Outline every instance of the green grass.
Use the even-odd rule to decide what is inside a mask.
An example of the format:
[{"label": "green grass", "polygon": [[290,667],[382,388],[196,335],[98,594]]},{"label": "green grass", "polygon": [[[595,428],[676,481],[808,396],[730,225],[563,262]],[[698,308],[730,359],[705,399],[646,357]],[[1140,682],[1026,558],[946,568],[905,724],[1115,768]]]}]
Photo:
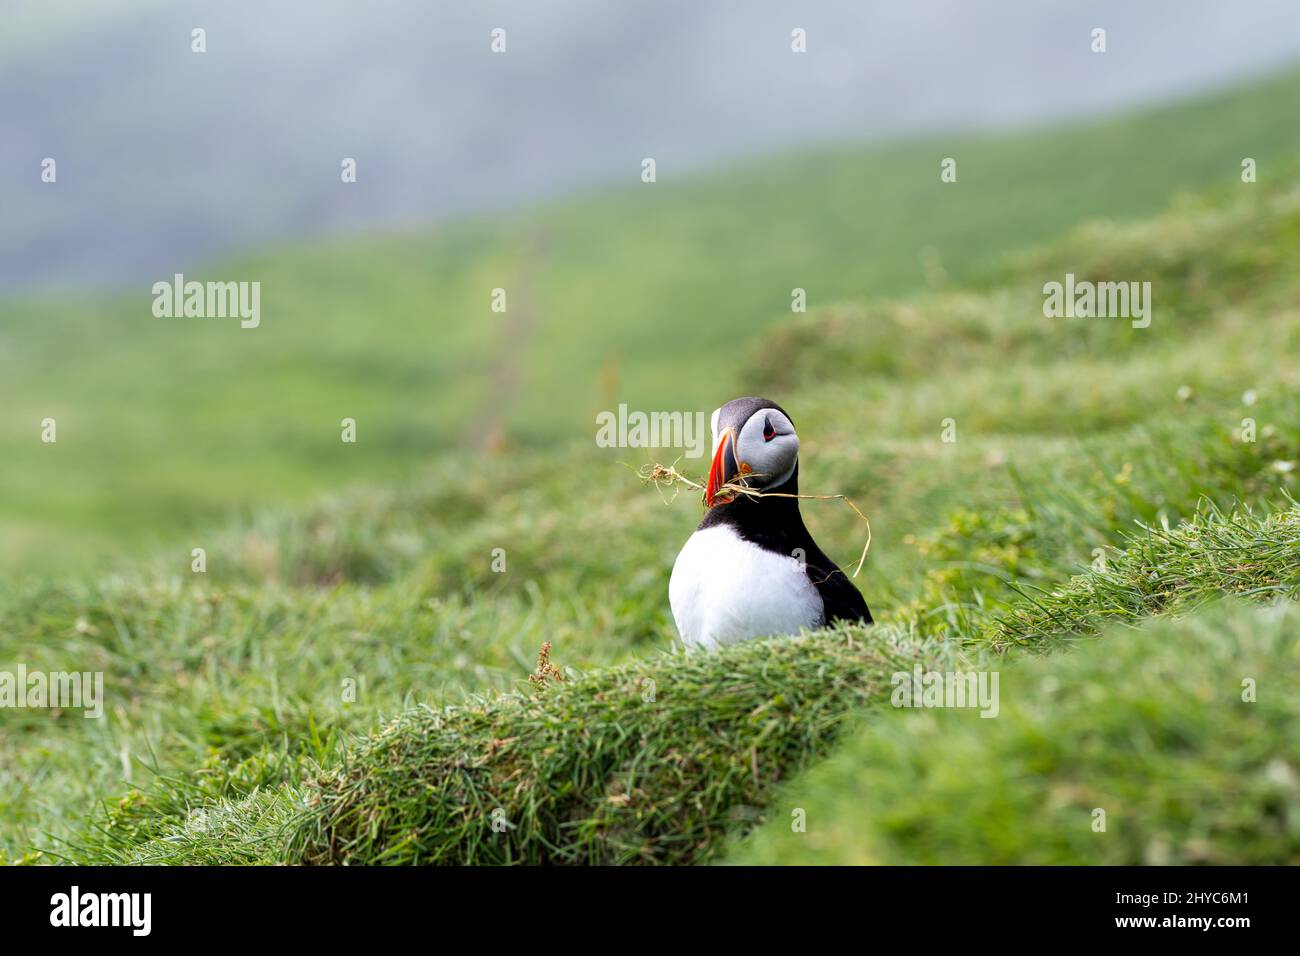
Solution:
[{"label": "green grass", "polygon": [[[880,674],[923,660],[953,659],[953,652],[895,635],[857,635],[742,647],[719,657],[668,655],[598,672],[534,693],[519,693],[443,710],[417,707],[380,729],[356,752],[303,786],[202,810],[206,825],[196,826],[191,813],[179,827],[158,816],[147,800],[132,804],[110,817],[109,845],[97,851],[124,862],[557,863],[691,862],[706,856],[746,811],[756,815],[775,781],[823,753],[846,714],[880,696]],[[136,845],[145,825],[155,838]]]},{"label": "green grass", "polygon": [[1148,615],[1179,609],[1225,595],[1260,597],[1295,597],[1300,586],[1300,510],[1284,511],[1258,522],[1247,515],[1225,516],[1213,508],[1202,516],[1169,529],[1149,527],[1124,550],[1098,559],[1098,567],[1057,589],[1026,594],[1027,599],[993,624],[991,641],[995,646],[1036,642],[1048,638],[1091,633],[1111,622],[1131,623]]},{"label": "green grass", "polygon": [[[13,756],[0,788],[4,840],[14,857],[72,834],[96,800],[134,788],[155,794],[155,772],[183,781],[196,802],[242,798],[254,788],[300,780],[337,756],[347,740],[416,701],[438,708],[471,694],[510,689],[530,669],[539,644],[552,640],[560,662],[590,669],[653,653],[674,641],[665,601],[666,571],[699,512],[687,498],[667,507],[611,454],[576,446],[503,458],[459,455],[405,487],[346,494],[301,511],[264,510],[193,542],[208,548],[208,574],[191,575],[189,547],[161,551],[157,562],[108,577],[10,581],[0,602],[0,659],[49,670],[95,668],[108,673],[111,719],[100,722],[20,712],[0,713],[0,735]],[[873,399],[842,402],[842,377],[796,386],[808,488],[852,493],[872,515],[875,540],[861,584],[878,614],[923,638],[966,636],[1017,601],[1026,586],[1056,587],[1139,520],[1156,527],[1192,516],[1203,503],[1254,505],[1264,517],[1295,485],[1300,400],[1286,372],[1288,308],[1276,304],[1297,273],[1282,267],[1260,271],[1251,293],[1236,300],[1237,317],[1204,320],[1197,336],[1162,333],[1128,343],[1137,411],[1115,422],[1106,393],[1083,388],[1047,422],[1006,421],[997,433],[961,425],[956,445],[940,443],[937,424],[917,432],[905,418],[862,433],[859,421]],[[1234,236],[1278,233],[1297,218],[1289,192],[1274,188],[1171,213],[1163,220],[1171,233],[1206,232],[1205,241],[1184,251],[1189,263],[1239,255]],[[1065,360],[1059,355],[1088,330],[1046,323],[999,346],[1007,364],[997,386],[1036,388]],[[966,376],[966,352],[957,350],[904,380],[914,394],[941,388],[962,410],[990,398]],[[844,510],[808,504],[808,521],[829,552],[847,561],[861,545],[861,528]],[[808,318],[826,328],[799,347],[870,351],[830,308]],[[1213,353],[1222,344],[1189,402],[1175,398],[1181,357]],[[951,324],[942,296],[914,298],[915,326]],[[976,344],[1001,326],[1007,315],[991,311],[964,336]],[[1231,345],[1244,329],[1274,342],[1260,353]],[[898,337],[896,350],[932,351],[933,334]],[[1242,442],[1237,430],[1246,413],[1258,419],[1258,441]],[[507,549],[508,573],[493,574],[490,555],[497,546]],[[1140,227],[1161,243],[1159,223]],[[344,699],[349,680],[359,688],[355,700]]]},{"label": "green grass", "polygon": [[[465,486],[449,499],[437,492],[341,504],[217,538],[210,552],[210,581],[183,582],[177,569],[83,585],[46,585],[15,596],[4,608],[5,656],[46,670],[92,667],[108,672],[112,720],[101,723],[8,711],[2,729],[16,756],[2,790],[11,839],[50,844],[38,835],[49,826],[72,824],[97,797],[133,785],[153,791],[152,764],[168,773],[203,765],[201,796],[234,795],[298,771],[298,760],[323,760],[334,747],[302,741],[370,727],[406,703],[455,703],[467,692],[509,688],[527,671],[542,640],[554,641],[560,661],[585,669],[652,652],[672,641],[663,592],[673,551],[693,521],[689,502],[670,510],[623,474],[598,506],[583,498],[564,513],[574,532],[556,539],[557,507],[567,479],[540,468],[518,474],[530,492],[496,497],[489,486]],[[1015,508],[935,515],[924,546],[910,547],[879,520],[866,591],[879,612],[925,636],[964,636],[991,612],[1018,600],[1012,582],[1052,584],[1075,567],[1069,536],[1114,541],[1133,516],[1191,513],[1211,478],[1220,497],[1269,504],[1286,484],[1269,457],[1224,457],[1237,446],[1213,428],[1188,430],[1177,458],[1144,461],[1120,487],[1093,462],[1109,460],[1112,475],[1147,442],[1146,429],[1107,437],[1074,473],[1058,462],[1026,464],[1028,485],[1041,491]],[[436,521],[418,519],[452,505],[482,516],[454,536]],[[492,575],[489,544],[507,544],[511,571]],[[628,529],[618,549],[589,546],[612,526]],[[918,479],[933,467],[929,456],[919,453],[909,467]],[[853,521],[832,523],[841,540],[852,542]],[[355,703],[343,699],[349,679],[360,687]],[[1073,487],[1074,500],[1059,498],[1056,482]],[[890,602],[891,590],[910,600]]]},{"label": "green grass", "polygon": [[[454,309],[532,247],[501,242],[513,226],[464,226],[432,242],[285,252],[255,265],[316,324],[287,324],[259,346],[249,332],[196,329],[187,362],[161,362],[176,328],[61,312],[10,337],[9,368],[29,413],[53,390],[75,398],[56,447],[16,445],[4,500],[65,565],[55,514],[77,540],[114,540],[124,552],[100,571],[10,574],[0,581],[0,668],[105,671],[107,718],[0,709],[0,854],[9,859],[376,860],[701,860],[717,858],[832,748],[841,725],[880,701],[881,678],[899,655],[941,663],[1067,645],[1068,637],[1197,607],[1215,593],[1293,593],[1292,501],[1300,472],[1300,196],[1284,174],[1295,161],[1275,154],[1261,184],[1225,183],[1140,222],[1088,224],[1029,250],[995,216],[1014,184],[961,175],[971,220],[926,214],[916,229],[950,229],[956,264],[938,288],[917,292],[904,230],[881,263],[859,261],[851,219],[828,199],[803,213],[826,226],[825,241],[753,228],[754,197],[798,176],[805,194],[933,148],[917,144],[776,163],[675,188],[671,201],[619,195],[553,210],[551,250],[573,261],[535,272],[539,289],[591,258],[584,281],[609,285],[553,302],[522,355],[525,382],[568,375],[553,401],[537,401],[531,384],[501,408],[516,448],[505,455],[459,450],[464,411],[500,340],[470,322],[445,340],[438,381],[425,381],[411,322],[427,301]],[[665,503],[631,474],[644,451],[592,448],[585,408],[658,395],[647,407],[708,408],[735,394],[769,392],[799,423],[805,491],[849,493],[871,515],[873,546],[859,583],[882,625],[869,633],[752,646],[708,660],[676,656],[665,586],[673,558],[700,515],[693,499]],[[1041,315],[1041,284],[1064,274],[1153,281],[1153,327],[1134,331],[1125,320],[1048,320]],[[775,324],[785,298],[757,313],[747,281],[699,250],[753,253],[756,272],[773,277],[784,254],[826,270],[809,314]],[[1137,215],[1181,180],[1139,183],[1111,207],[1098,182],[1066,197],[1055,180],[1064,157],[1025,189],[1061,200],[1043,234],[1087,209]],[[1066,141],[1085,157],[1105,142],[1113,160],[1148,134],[1121,120],[1114,141],[1081,133],[1021,134],[1004,144],[1008,168]],[[862,525],[834,502],[804,506],[817,541],[845,564],[862,548]],[[513,696],[546,640],[560,663],[586,676],[538,700]],[[1170,111],[1180,125],[1211,116],[1240,133],[1252,118],[1230,97]],[[577,371],[615,339],[631,343],[605,394]],[[1221,139],[1147,121],[1217,173]],[[451,772],[457,758],[492,750],[532,785],[518,792],[483,767]],[[519,826],[497,839],[470,810],[491,803]],[[624,692],[643,676],[656,677],[656,707]],[[361,444],[338,444],[337,419],[359,417]],[[726,321],[721,333],[685,307],[695,298]],[[208,573],[190,573],[191,547],[207,549]],[[653,210],[664,232],[632,228]],[[407,305],[371,308],[396,288]],[[957,443],[940,440],[947,417],[957,420]],[[672,372],[657,356],[696,355]],[[495,548],[506,550],[507,572],[491,570]],[[328,487],[308,505],[275,505]],[[156,533],[148,560],[129,556]]]},{"label": "green grass", "polygon": [[[1300,606],[1286,603],[1255,610],[1224,604],[1187,617],[1151,621],[1136,630],[1115,627],[1066,654],[1020,659],[1000,671],[1000,714],[983,720],[972,710],[913,710],[876,713],[827,761],[781,790],[764,824],[747,840],[734,842],[727,860],[744,864],[1175,864],[1294,865],[1300,861],[1300,700],[1293,691],[1300,674]],[[805,831],[793,832],[791,813],[802,809]],[[1243,701],[1247,679],[1254,682],[1255,701]],[[1104,811],[1104,832],[1094,828],[1098,810]]]},{"label": "green grass", "polygon": [[[154,802],[141,796],[111,814],[94,846],[80,850],[95,859],[134,863],[699,863],[715,857],[726,835],[753,823],[772,800],[772,787],[825,753],[847,717],[890,698],[892,673],[996,668],[994,649],[1003,645],[1060,644],[1052,637],[1095,634],[1097,621],[1129,620],[1195,607],[1224,594],[1300,598],[1300,508],[1262,518],[1209,512],[1170,535],[1136,540],[1102,571],[1089,571],[1041,600],[1024,601],[963,641],[927,639],[899,624],[848,630],[802,641],[753,642],[713,654],[669,655],[592,673],[560,684],[439,710],[423,707],[408,711],[309,780],[195,810],[185,785]],[[1242,730],[1272,741],[1300,719],[1300,707],[1268,707]],[[1270,688],[1285,687],[1284,675],[1273,675]],[[1039,616],[1067,629],[1059,636]],[[1295,637],[1274,655],[1294,652]],[[830,785],[832,800],[844,790]]]}]

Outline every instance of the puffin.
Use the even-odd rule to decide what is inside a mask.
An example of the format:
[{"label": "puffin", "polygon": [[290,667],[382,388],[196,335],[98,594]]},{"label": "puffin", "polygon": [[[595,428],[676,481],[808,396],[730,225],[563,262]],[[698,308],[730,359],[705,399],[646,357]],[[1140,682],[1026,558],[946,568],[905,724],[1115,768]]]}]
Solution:
[{"label": "puffin", "polygon": [[725,494],[719,489],[734,480],[769,495],[797,495],[799,439],[790,416],[776,403],[759,397],[740,397],[712,412],[712,462],[704,494],[705,516],[678,555],[669,582],[670,607],[681,639],[686,648],[710,649],[761,637],[790,635],[839,621],[871,625],[873,619],[862,595],[844,573],[819,548],[803,523],[797,498]]}]

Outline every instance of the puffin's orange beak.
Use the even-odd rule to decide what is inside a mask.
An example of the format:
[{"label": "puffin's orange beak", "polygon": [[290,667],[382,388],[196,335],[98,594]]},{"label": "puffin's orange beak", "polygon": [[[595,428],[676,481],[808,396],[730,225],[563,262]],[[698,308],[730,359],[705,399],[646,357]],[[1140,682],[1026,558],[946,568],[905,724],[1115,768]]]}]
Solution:
[{"label": "puffin's orange beak", "polygon": [[725,503],[731,500],[730,495],[718,500],[717,493],[719,488],[736,476],[739,470],[735,456],[734,443],[734,431],[730,428],[725,428],[720,436],[717,449],[713,458],[705,491],[704,502],[707,508],[711,508],[717,503]]}]

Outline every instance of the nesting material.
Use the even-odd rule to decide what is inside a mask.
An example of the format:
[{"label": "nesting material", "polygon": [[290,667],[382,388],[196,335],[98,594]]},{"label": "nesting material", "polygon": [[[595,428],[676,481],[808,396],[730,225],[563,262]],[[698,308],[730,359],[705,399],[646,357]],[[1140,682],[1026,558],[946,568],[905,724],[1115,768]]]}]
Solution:
[{"label": "nesting material", "polygon": [[[850,576],[855,579],[861,571],[871,545],[872,535],[869,519],[850,498],[842,494],[819,495],[764,492],[737,481],[730,481],[717,488],[716,495],[742,495],[755,498],[778,497],[812,500],[842,500],[866,526],[866,539],[856,566]],[[672,496],[664,499],[667,503],[673,501],[683,486],[698,491],[703,495],[706,486],[685,476],[672,465],[667,466],[657,463],[648,463],[637,470],[637,475],[644,483],[654,485],[663,495],[663,488],[672,488]]]}]

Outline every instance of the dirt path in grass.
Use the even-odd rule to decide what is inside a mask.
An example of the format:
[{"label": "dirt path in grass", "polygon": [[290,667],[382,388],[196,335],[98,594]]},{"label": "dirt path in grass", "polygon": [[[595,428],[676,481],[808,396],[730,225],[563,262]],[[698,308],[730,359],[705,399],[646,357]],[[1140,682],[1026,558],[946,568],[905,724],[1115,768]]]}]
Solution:
[{"label": "dirt path in grass", "polygon": [[463,441],[468,446],[496,453],[503,452],[507,447],[506,424],[510,410],[518,397],[523,371],[523,360],[538,323],[538,310],[535,293],[535,281],[544,264],[550,237],[544,230],[539,230],[529,239],[513,282],[506,288],[506,311],[501,314],[502,322],[498,329],[494,358],[487,371],[487,385],[479,409],[469,416],[469,424]]}]

